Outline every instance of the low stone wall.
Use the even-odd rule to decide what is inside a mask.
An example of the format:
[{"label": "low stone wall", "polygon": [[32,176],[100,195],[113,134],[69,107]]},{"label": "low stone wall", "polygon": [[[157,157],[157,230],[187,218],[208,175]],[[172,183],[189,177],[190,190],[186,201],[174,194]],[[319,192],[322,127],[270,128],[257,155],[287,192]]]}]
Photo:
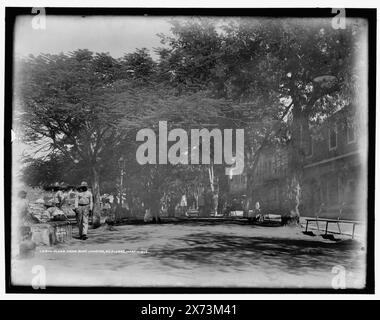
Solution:
[{"label": "low stone wall", "polygon": [[72,238],[72,223],[68,221],[58,221],[56,222],[49,222],[50,226],[51,224],[54,229],[55,239],[56,243],[68,241]]},{"label": "low stone wall", "polygon": [[72,237],[72,223],[68,221],[54,221],[52,222],[38,224],[31,225],[32,239],[37,245],[45,245],[50,246],[55,244],[64,242],[70,240]]}]

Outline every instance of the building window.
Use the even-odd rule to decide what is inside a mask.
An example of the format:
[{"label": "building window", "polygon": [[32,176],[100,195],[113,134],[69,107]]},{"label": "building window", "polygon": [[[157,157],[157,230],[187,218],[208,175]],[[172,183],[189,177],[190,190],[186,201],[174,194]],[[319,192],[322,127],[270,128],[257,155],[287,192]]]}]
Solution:
[{"label": "building window", "polygon": [[352,119],[349,119],[347,123],[346,129],[347,133],[347,142],[348,144],[353,143],[356,141],[356,133],[355,126]]},{"label": "building window", "polygon": [[285,174],[286,174],[287,170],[288,162],[287,154],[283,152],[282,155],[281,163],[282,173]]},{"label": "building window", "polygon": [[329,128],[329,150],[333,150],[337,148],[337,126],[335,123],[334,126]]}]

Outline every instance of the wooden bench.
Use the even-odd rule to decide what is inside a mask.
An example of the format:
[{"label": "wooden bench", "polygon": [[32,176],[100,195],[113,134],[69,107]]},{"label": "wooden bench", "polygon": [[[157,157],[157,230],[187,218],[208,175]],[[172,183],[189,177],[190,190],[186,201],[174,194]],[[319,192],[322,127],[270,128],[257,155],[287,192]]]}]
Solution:
[{"label": "wooden bench", "polygon": [[330,223],[336,223],[338,227],[339,233],[340,234],[342,234],[340,227],[340,224],[352,224],[352,239],[354,239],[355,229],[356,225],[361,225],[364,223],[360,221],[348,220],[335,219],[327,218],[322,218],[317,217],[313,218],[306,218],[306,231],[307,233],[309,222],[316,222],[317,227],[318,231],[320,231],[318,222],[324,222],[326,223],[325,230],[325,234],[326,236],[329,231],[328,232],[328,227]]}]

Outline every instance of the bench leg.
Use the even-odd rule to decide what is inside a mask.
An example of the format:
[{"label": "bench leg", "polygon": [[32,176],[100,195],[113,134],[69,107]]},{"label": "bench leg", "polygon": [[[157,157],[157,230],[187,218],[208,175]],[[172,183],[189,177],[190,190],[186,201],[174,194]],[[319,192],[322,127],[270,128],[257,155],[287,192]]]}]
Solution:
[{"label": "bench leg", "polygon": [[353,240],[354,238],[355,228],[356,224],[353,224],[352,237]]},{"label": "bench leg", "polygon": [[325,235],[327,235],[328,231],[328,221],[326,221]]},{"label": "bench leg", "polygon": [[308,223],[309,221],[307,219],[306,228],[306,233],[308,229]]},{"label": "bench leg", "polygon": [[318,220],[316,220],[316,223],[318,232],[320,232]]},{"label": "bench leg", "polygon": [[342,234],[339,222],[337,222],[338,229],[340,234]]}]

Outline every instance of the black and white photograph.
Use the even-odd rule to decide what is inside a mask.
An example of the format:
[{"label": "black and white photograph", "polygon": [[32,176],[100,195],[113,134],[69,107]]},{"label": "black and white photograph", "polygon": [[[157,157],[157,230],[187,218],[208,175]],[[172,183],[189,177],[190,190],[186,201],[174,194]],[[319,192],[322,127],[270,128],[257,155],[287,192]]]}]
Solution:
[{"label": "black and white photograph", "polygon": [[203,9],[6,7],[6,93],[5,119],[10,139],[8,180],[9,206],[5,222],[8,245],[8,288],[14,292],[20,288],[36,292],[40,289],[71,290],[142,290],[200,292],[211,288],[215,291],[273,292],[299,290],[306,292],[368,292],[373,288],[374,204],[374,147],[375,95],[374,62],[376,9]]}]

